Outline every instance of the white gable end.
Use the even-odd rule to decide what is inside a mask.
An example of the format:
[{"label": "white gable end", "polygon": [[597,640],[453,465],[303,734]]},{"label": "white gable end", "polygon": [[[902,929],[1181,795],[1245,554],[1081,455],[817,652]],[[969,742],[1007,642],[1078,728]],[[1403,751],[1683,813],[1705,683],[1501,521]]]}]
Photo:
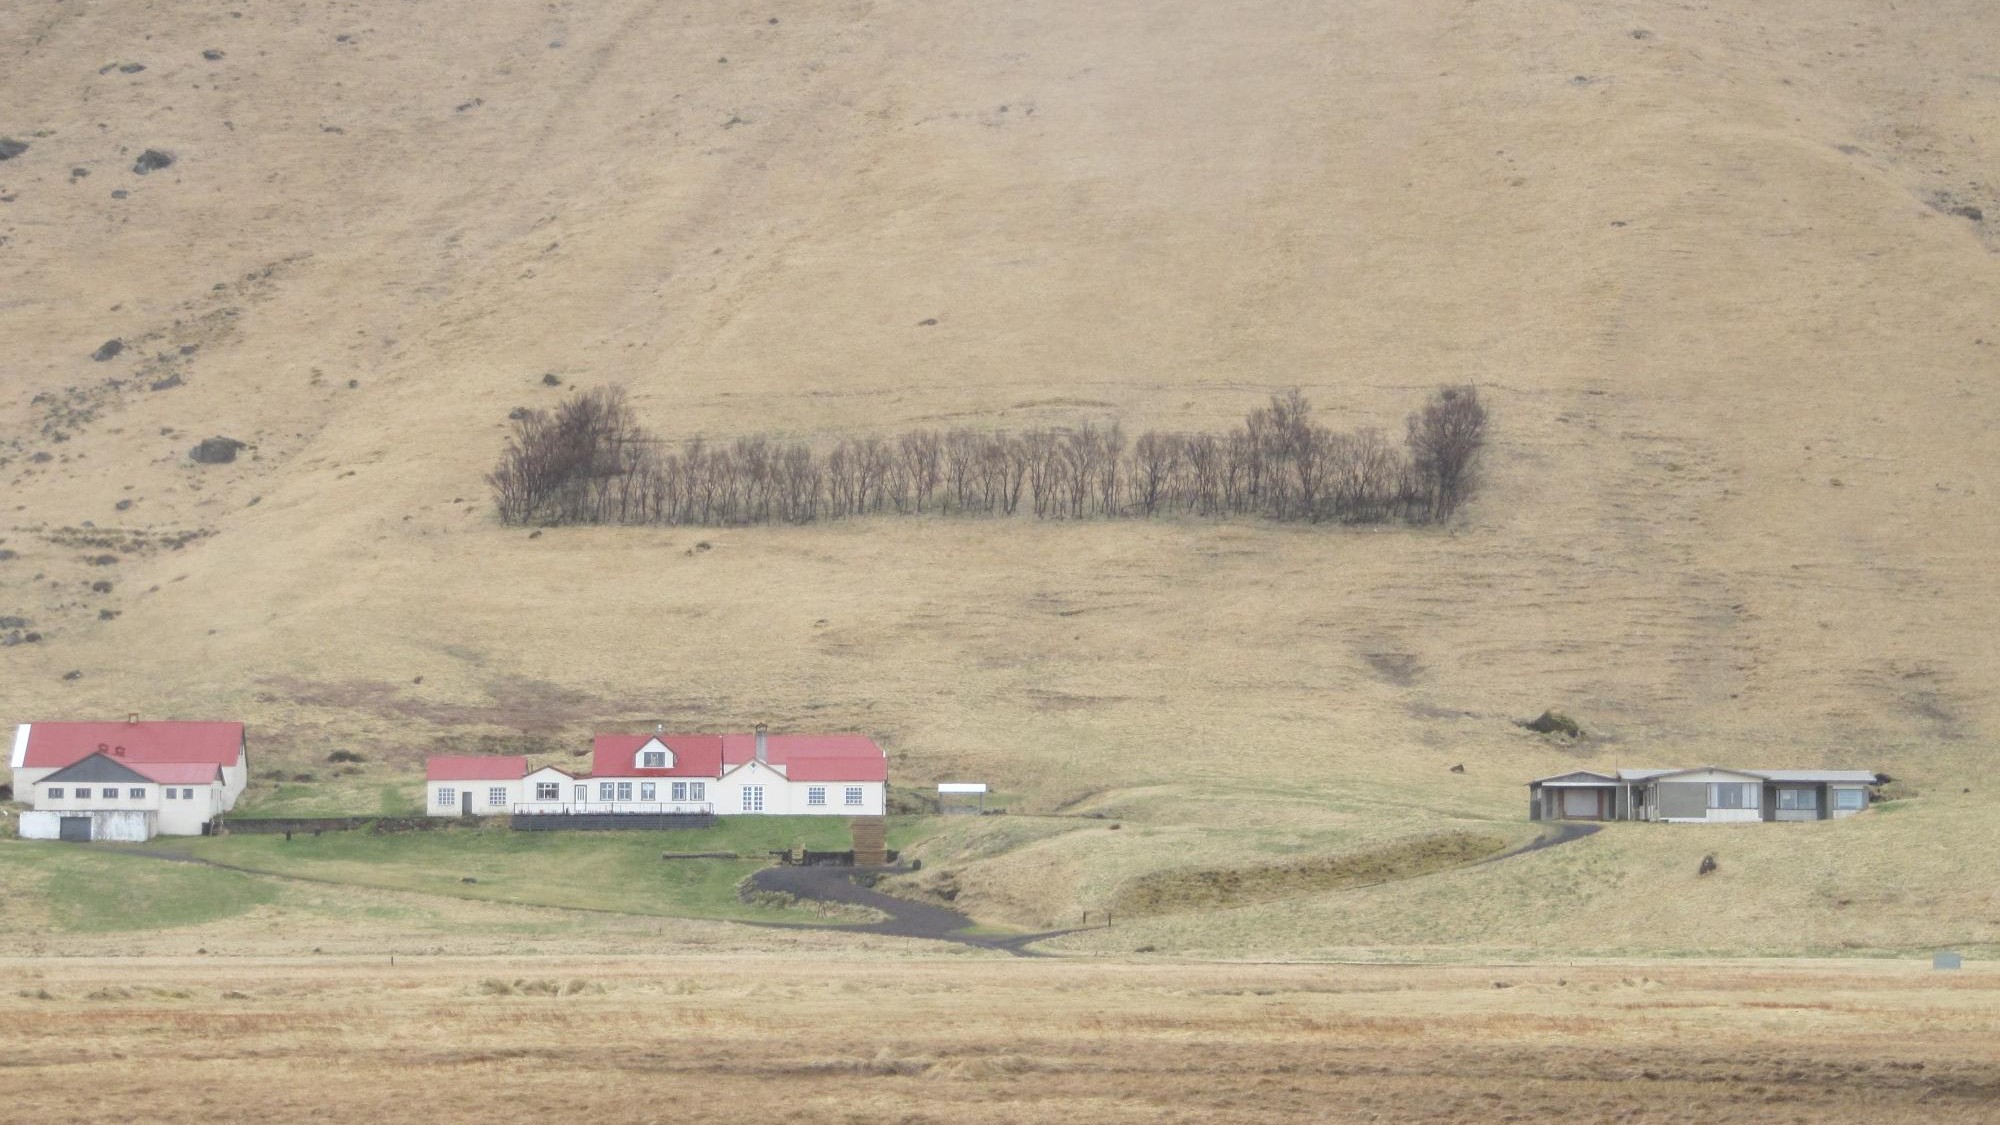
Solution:
[{"label": "white gable end", "polygon": [[17,770],[24,767],[27,748],[31,730],[31,724],[18,724],[15,734],[10,762],[10,767]]},{"label": "white gable end", "polygon": [[635,752],[633,763],[635,769],[675,768],[675,753],[658,738],[651,738]]}]

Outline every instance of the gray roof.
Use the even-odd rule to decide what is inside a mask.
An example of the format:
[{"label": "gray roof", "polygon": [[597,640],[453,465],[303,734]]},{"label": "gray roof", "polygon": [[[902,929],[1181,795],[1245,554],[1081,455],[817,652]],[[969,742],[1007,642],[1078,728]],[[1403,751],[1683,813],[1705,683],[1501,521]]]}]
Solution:
[{"label": "gray roof", "polygon": [[[1611,773],[1595,770],[1577,770],[1531,781],[1531,785],[1573,785],[1584,786],[1622,782],[1639,782],[1672,775],[1710,770],[1747,776],[1760,777],[1773,782],[1802,783],[1876,784],[1877,778],[1873,772],[1860,770],[1790,769],[1740,769],[1707,765],[1694,767],[1660,768],[1620,768]],[[1603,780],[1566,780],[1587,777]]]},{"label": "gray roof", "polygon": [[1837,770],[1785,769],[1776,770],[1759,769],[1747,771],[1777,782],[1848,783],[1876,784],[1878,776],[1872,772],[1860,770]]},{"label": "gray roof", "polygon": [[153,780],[102,754],[93,753],[40,779],[41,783],[134,782],[151,785]]}]

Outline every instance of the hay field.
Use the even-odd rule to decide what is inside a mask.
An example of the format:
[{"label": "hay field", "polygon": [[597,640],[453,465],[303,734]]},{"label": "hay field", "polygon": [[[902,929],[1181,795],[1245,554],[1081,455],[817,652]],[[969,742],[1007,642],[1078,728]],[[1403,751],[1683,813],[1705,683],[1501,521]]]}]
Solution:
[{"label": "hay field", "polygon": [[[1845,827],[1789,836],[1740,877],[1778,894],[1861,839],[1881,847],[1850,905],[1800,900],[1815,946],[2000,941],[2000,913],[1960,876],[1991,835],[1975,811],[2000,723],[1994,380],[1999,200],[1983,177],[2000,134],[1992,5],[1841,0],[1706,4],[1411,0],[799,5],[753,11],[719,3],[149,5],[112,2],[0,9],[0,133],[30,146],[0,166],[0,596],[42,640],[0,649],[3,717],[237,716],[251,723],[259,799],[368,812],[406,804],[424,751],[484,739],[562,761],[598,726],[843,728],[881,737],[902,783],[977,776],[1019,795],[1016,812],[1104,811],[1155,831],[966,861],[967,907],[1000,920],[1062,917],[1160,868],[1265,864],[1450,830],[1521,832],[1522,779],[1568,767],[1710,762],[1889,769],[1916,791],[1900,833]],[[1395,427],[1429,386],[1476,381],[1496,417],[1485,492],[1454,527],[1427,530],[891,521],[710,532],[499,528],[481,494],[509,409],[616,383],[662,434],[822,436],[935,424],[1018,428],[1088,417],[1136,426],[1212,427],[1297,384],[1337,423]],[[1591,885],[1530,915],[1474,872],[1453,884],[1499,913],[1480,932],[1512,948],[1767,948],[1774,925],[1725,913],[1661,935],[1648,911],[1603,911],[1589,901],[1682,866],[1662,853],[1591,840]],[[1318,898],[1260,943],[1311,949],[1342,900]],[[1597,736],[1558,747],[1512,725],[1556,705]],[[1197,949],[1237,940],[1233,913],[1179,921],[1170,940]],[[253,443],[234,465],[194,466],[186,449],[211,434]],[[1934,910],[1895,906],[1893,886],[1935,888]],[[129,168],[151,146],[176,162],[141,178]],[[342,777],[324,763],[336,747],[369,759]],[[1352,925],[1339,941],[1415,930]]]},{"label": "hay field", "polygon": [[25,1119],[195,1121],[239,1118],[530,1122],[556,1114],[608,1122],[773,1120],[1040,1121],[1674,1122],[1986,1123],[2000,1090],[1992,1044],[2000,1029],[2000,992],[1991,969],[1944,975],[1904,966],[1638,962],[1534,969],[1163,964],[1113,965],[975,960],[782,965],[751,958],[362,958],[13,959],[4,963],[12,987],[0,996],[0,1037],[10,1045],[9,1111]]}]

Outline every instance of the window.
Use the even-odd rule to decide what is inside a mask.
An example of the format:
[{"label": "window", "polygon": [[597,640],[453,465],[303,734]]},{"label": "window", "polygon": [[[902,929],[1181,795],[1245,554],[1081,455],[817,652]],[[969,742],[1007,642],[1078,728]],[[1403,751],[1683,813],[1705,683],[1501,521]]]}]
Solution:
[{"label": "window", "polygon": [[692,782],[690,785],[690,799],[696,801],[701,801],[705,799],[705,783],[701,782]]},{"label": "window", "polygon": [[632,798],[632,782],[618,782],[616,788],[616,799],[620,801],[630,801]]},{"label": "window", "polygon": [[1712,783],[1710,787],[1709,809],[1759,809],[1759,786],[1755,783]]},{"label": "window", "polygon": [[63,787],[52,787],[47,790],[48,797],[53,800],[59,800],[64,799],[65,791]]},{"label": "window", "polygon": [[507,803],[507,790],[503,787],[490,787],[488,794],[488,805],[492,807],[504,807]]},{"label": "window", "polygon": [[827,791],[825,786],[813,786],[808,788],[807,795],[807,805],[812,806],[824,806],[827,802]]},{"label": "window", "polygon": [[163,797],[166,799],[178,799],[178,790],[173,787],[168,787],[163,790]]},{"label": "window", "polygon": [[1807,789],[1779,789],[1776,794],[1776,808],[1780,810],[1791,810],[1814,811],[1818,806],[1816,791]]},{"label": "window", "polygon": [[656,800],[657,787],[655,783],[646,782],[640,784],[640,800],[645,801],[652,801]]},{"label": "window", "polygon": [[688,799],[688,783],[684,782],[674,782],[671,786],[671,796],[674,801],[684,801]]},{"label": "window", "polygon": [[666,754],[662,751],[648,751],[643,753],[642,768],[667,768]]},{"label": "window", "polygon": [[133,787],[128,790],[128,797],[132,799],[144,799],[147,794],[147,790],[143,787]]},{"label": "window", "polygon": [[856,806],[863,804],[864,796],[863,786],[850,786],[845,789],[845,805]]},{"label": "window", "polygon": [[536,800],[541,801],[555,801],[560,799],[560,784],[553,782],[538,782],[536,786]]},{"label": "window", "polygon": [[457,802],[456,790],[451,787],[440,787],[437,791],[437,803],[440,808],[454,807]]},{"label": "window", "polygon": [[194,799],[194,790],[191,788],[184,788],[181,790],[183,799]]},{"label": "window", "polygon": [[1858,811],[1865,807],[1866,799],[1865,792],[1860,789],[1835,789],[1833,793],[1835,809],[1843,811]]},{"label": "window", "polygon": [[741,791],[741,801],[742,811],[747,813],[762,812],[764,807],[764,790],[762,786],[745,786]]},{"label": "window", "polygon": [[80,787],[75,790],[75,795],[77,799],[88,799],[91,795],[91,790],[87,787]]},{"label": "window", "polygon": [[606,802],[612,801],[615,796],[615,785],[611,782],[599,782],[599,800]]}]

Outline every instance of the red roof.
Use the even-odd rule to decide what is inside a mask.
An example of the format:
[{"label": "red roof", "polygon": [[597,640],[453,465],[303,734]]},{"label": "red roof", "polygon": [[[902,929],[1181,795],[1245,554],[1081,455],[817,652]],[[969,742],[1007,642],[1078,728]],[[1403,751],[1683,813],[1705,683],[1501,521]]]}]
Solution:
[{"label": "red roof", "polygon": [[[772,734],[767,736],[767,762],[784,768],[787,778],[794,781],[887,781],[886,754],[872,738],[856,734],[807,735],[801,734]],[[732,734],[723,736],[723,757],[726,766],[735,767],[755,757],[756,734]]]},{"label": "red roof", "polygon": [[28,768],[63,768],[97,752],[129,765],[137,763],[206,763],[220,766],[237,764],[244,753],[244,724],[232,722],[193,722],[149,721],[141,722],[37,722],[30,724],[22,765]]},{"label": "red roof", "polygon": [[526,756],[434,756],[427,759],[427,781],[455,781],[518,780],[528,773]]},{"label": "red roof", "polygon": [[[723,736],[695,734],[598,734],[593,739],[592,777],[691,777],[714,778],[721,774]],[[670,768],[644,769],[634,765],[638,749],[657,738],[672,751],[675,765]]]},{"label": "red roof", "polygon": [[886,760],[881,757],[802,756],[793,758],[785,767],[788,780],[799,782],[878,782],[887,781]]},{"label": "red roof", "polygon": [[128,763],[128,768],[156,782],[167,785],[204,785],[217,782],[220,778],[220,767],[212,763]]}]

